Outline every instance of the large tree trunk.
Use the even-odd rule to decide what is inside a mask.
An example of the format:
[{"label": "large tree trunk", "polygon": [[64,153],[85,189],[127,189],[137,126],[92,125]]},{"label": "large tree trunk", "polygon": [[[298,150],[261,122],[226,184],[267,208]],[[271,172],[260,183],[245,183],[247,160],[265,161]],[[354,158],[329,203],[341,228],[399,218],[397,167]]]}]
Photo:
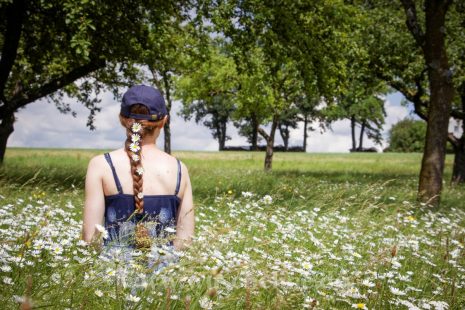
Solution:
[{"label": "large tree trunk", "polygon": [[3,163],[6,150],[7,143],[9,136],[13,133],[14,129],[13,123],[14,124],[15,119],[14,114],[10,114],[12,115],[7,115],[3,116],[0,125],[0,163]]},{"label": "large tree trunk", "polygon": [[355,151],[356,150],[356,146],[355,129],[355,124],[356,126],[355,117],[356,116],[352,115],[350,121],[351,119],[351,128],[352,146],[351,151]]},{"label": "large tree trunk", "polygon": [[364,120],[361,125],[361,127],[359,139],[359,144],[358,149],[359,151],[363,151],[363,140],[364,132],[366,124],[366,123]]},{"label": "large tree trunk", "polygon": [[426,63],[428,67],[428,73],[430,88],[430,104],[428,110],[428,119],[426,137],[426,141],[419,180],[418,197],[420,201],[429,203],[433,205],[439,205],[441,193],[448,132],[449,117],[451,109],[451,104],[454,93],[454,88],[451,77],[446,51],[444,35],[445,17],[447,10],[447,6],[444,1],[434,0],[436,1],[426,1],[426,26],[424,51]]},{"label": "large tree trunk", "polygon": [[275,134],[278,124],[278,117],[276,114],[273,118],[270,134],[268,136],[266,133],[263,129],[259,128],[259,132],[260,132],[267,142],[265,159],[264,166],[265,171],[270,171],[272,168],[272,160],[273,156],[274,140]]},{"label": "large tree trunk", "polygon": [[307,138],[308,134],[307,133],[308,121],[308,117],[306,114],[304,117],[304,129],[303,146],[303,151],[306,152],[307,150]]},{"label": "large tree trunk", "polygon": [[167,73],[163,73],[163,77],[165,92],[165,96],[167,101],[166,108],[167,106],[168,117],[168,121],[165,123],[164,128],[164,150],[166,153],[171,154],[171,142],[170,121],[170,113],[172,105],[172,102],[170,92],[170,88],[169,77]]}]

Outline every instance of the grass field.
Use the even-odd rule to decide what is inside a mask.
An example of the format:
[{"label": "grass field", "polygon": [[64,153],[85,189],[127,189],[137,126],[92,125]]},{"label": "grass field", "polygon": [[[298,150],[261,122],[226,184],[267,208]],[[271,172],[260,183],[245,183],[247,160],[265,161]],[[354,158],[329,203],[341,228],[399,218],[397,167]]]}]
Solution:
[{"label": "grass field", "polygon": [[[188,166],[194,193],[196,221],[196,239],[190,250],[182,254],[179,263],[167,267],[155,275],[145,273],[140,264],[125,265],[117,260],[105,261],[94,251],[79,242],[83,201],[83,186],[88,160],[103,150],[11,149],[7,150],[5,162],[0,171],[0,241],[4,244],[0,250],[1,302],[6,308],[17,308],[19,304],[31,302],[36,308],[141,309],[150,308],[179,309],[304,309],[464,309],[465,302],[465,192],[463,187],[453,188],[449,186],[451,158],[447,157],[445,181],[441,209],[433,210],[415,201],[421,154],[319,154],[275,153],[272,173],[262,172],[264,152],[177,152],[173,153]],[[135,292],[134,285],[140,286]]]}]

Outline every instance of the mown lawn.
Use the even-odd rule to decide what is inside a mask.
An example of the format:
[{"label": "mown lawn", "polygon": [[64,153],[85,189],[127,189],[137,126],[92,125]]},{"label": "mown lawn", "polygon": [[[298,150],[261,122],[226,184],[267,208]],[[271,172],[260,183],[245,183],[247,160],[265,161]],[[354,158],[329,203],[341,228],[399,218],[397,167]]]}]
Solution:
[{"label": "mown lawn", "polygon": [[196,222],[196,240],[190,250],[181,254],[181,260],[156,274],[147,273],[139,264],[125,264],[117,259],[104,261],[97,252],[79,242],[83,200],[83,185],[88,160],[103,150],[8,149],[4,165],[0,170],[0,240],[3,244],[0,254],[1,302],[8,308],[16,308],[27,299],[35,306],[60,309],[88,308],[93,309],[119,308],[262,309],[342,309],[357,308],[380,309],[463,309],[465,305],[465,192],[463,187],[451,188],[448,183],[452,158],[447,157],[446,174],[441,209],[433,210],[415,201],[421,154],[317,154],[275,153],[272,173],[262,172],[264,152],[174,152],[188,166],[194,191]]}]

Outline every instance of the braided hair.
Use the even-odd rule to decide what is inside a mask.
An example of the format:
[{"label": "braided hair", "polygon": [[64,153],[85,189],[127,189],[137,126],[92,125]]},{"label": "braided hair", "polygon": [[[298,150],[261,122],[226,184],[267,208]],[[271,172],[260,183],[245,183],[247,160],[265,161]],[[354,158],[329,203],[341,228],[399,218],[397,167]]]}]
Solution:
[{"label": "braided hair", "polygon": [[[143,190],[143,172],[144,172],[141,159],[141,148],[140,143],[146,135],[151,135],[159,125],[161,121],[153,122],[155,121],[139,120],[128,118],[120,114],[121,123],[126,129],[127,138],[125,142],[125,151],[129,158],[131,167],[131,173],[133,181],[133,187],[135,207],[135,214],[142,214],[144,209]],[[150,240],[147,228],[140,223],[137,223],[135,232],[136,246],[138,248],[147,248],[151,246],[151,240]],[[147,107],[141,104],[135,104],[131,106],[131,113],[138,114],[149,114]]]}]

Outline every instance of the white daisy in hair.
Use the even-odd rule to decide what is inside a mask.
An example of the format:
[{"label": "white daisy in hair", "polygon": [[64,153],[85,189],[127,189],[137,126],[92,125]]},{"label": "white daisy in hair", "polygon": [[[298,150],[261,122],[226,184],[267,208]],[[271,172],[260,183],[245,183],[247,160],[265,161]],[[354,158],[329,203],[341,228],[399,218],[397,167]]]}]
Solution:
[{"label": "white daisy in hair", "polygon": [[141,138],[139,134],[132,134],[131,137],[131,141],[135,143],[141,140],[139,139]]},{"label": "white daisy in hair", "polygon": [[140,123],[136,122],[135,121],[131,127],[131,131],[134,133],[135,133],[139,132],[142,128],[142,125]]},{"label": "white daisy in hair", "polygon": [[141,175],[145,172],[144,171],[143,167],[139,167],[136,169],[136,173],[139,175]]},{"label": "white daisy in hair", "polygon": [[141,199],[144,197],[143,193],[141,192],[140,191],[137,195],[138,198]]},{"label": "white daisy in hair", "polygon": [[133,161],[136,162],[140,160],[140,159],[139,155],[135,154],[131,154],[133,155],[131,156]]},{"label": "white daisy in hair", "polygon": [[135,153],[139,151],[140,149],[140,147],[138,143],[133,143],[135,142],[131,143],[129,147],[130,151],[131,151]]}]

